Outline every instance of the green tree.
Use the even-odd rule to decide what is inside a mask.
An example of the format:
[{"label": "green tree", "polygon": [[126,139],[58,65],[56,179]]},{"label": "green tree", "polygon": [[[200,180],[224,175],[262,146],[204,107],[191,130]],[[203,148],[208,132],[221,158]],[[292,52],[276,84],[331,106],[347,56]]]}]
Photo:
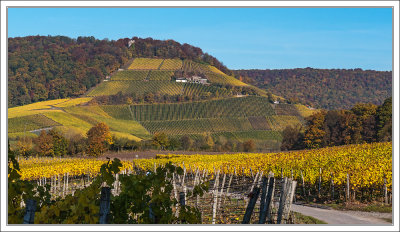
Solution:
[{"label": "green tree", "polygon": [[185,151],[189,150],[192,146],[193,145],[193,141],[189,136],[185,135],[181,137],[180,141],[182,145],[182,147]]},{"label": "green tree", "polygon": [[386,99],[382,105],[378,107],[376,114],[376,119],[377,139],[379,141],[392,141],[392,97]]},{"label": "green tree", "polygon": [[52,137],[53,147],[53,156],[62,157],[67,155],[68,149],[69,144],[68,141],[60,132],[53,128],[54,129],[50,130],[48,134]]},{"label": "green tree", "polygon": [[369,103],[365,104],[366,103],[357,103],[351,110],[357,117],[358,123],[359,121],[359,127],[361,128],[356,129],[359,131],[363,141],[366,142],[370,143],[375,141],[376,122],[375,117],[377,109],[377,106],[373,104]]},{"label": "green tree", "polygon": [[169,141],[168,136],[164,133],[160,133],[156,132],[153,137],[152,142],[157,148],[161,148],[161,150],[165,150],[164,149],[169,146]]},{"label": "green tree", "polygon": [[173,137],[169,139],[169,144],[168,149],[171,150],[175,151],[176,150],[180,148],[181,146],[181,141],[177,138],[175,137]]}]

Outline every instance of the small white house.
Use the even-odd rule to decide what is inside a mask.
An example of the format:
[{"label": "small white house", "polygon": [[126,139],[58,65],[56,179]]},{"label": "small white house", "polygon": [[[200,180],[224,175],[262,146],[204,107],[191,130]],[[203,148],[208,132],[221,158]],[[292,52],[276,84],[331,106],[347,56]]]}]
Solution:
[{"label": "small white house", "polygon": [[179,82],[184,83],[182,82],[187,82],[187,79],[183,78],[178,78],[177,77],[176,82]]},{"label": "small white house", "polygon": [[274,101],[274,104],[279,104],[279,101]]},{"label": "small white house", "polygon": [[135,41],[134,40],[130,40],[128,43],[128,47],[129,47],[133,44],[134,44]]}]

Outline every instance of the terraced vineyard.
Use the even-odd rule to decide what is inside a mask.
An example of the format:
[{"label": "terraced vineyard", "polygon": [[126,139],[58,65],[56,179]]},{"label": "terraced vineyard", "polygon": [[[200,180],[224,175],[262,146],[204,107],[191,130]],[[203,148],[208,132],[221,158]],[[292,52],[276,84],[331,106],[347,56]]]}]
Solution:
[{"label": "terraced vineyard", "polygon": [[199,63],[189,60],[184,60],[183,65],[183,71],[187,73],[203,74],[212,72],[212,71],[209,67],[209,65]]},{"label": "terraced vineyard", "polygon": [[138,121],[153,121],[176,120],[185,119],[208,118],[236,117],[259,116],[276,115],[270,104],[264,97],[250,96],[249,97],[235,98],[197,102],[176,104],[163,104],[135,105],[131,106],[133,118]]},{"label": "terraced vineyard", "polygon": [[171,81],[171,79],[174,74],[172,71],[157,71],[153,70],[149,72],[148,80],[153,81]]},{"label": "terraced vineyard", "polygon": [[266,118],[267,117],[261,116],[253,116],[248,118],[250,123],[251,123],[252,127],[256,130],[271,130],[271,126],[268,122]]},{"label": "terraced vineyard", "polygon": [[113,81],[119,81],[123,80],[128,81],[140,81],[145,80],[149,73],[149,71],[138,71],[128,70],[124,70],[116,73],[111,79]]},{"label": "terraced vineyard", "polygon": [[283,131],[286,127],[287,126],[292,126],[300,125],[302,124],[298,117],[296,116],[282,115],[278,115],[280,116],[267,116],[266,119],[271,129],[277,131]]},{"label": "terraced vineyard", "polygon": [[212,83],[225,84],[236,86],[246,86],[248,85],[244,83],[231,76],[229,76],[225,74],[220,74],[212,72],[206,74],[207,79]]},{"label": "terraced vineyard", "polygon": [[151,133],[160,132],[167,134],[194,134],[209,133],[229,131],[234,131],[251,130],[252,128],[250,124],[246,118],[204,118],[200,119],[173,120],[167,121],[149,121],[141,122],[144,127],[148,129]]},{"label": "terraced vineyard", "polygon": [[52,127],[62,125],[41,114],[34,114],[36,115],[31,115],[20,117],[16,117],[8,119],[8,132],[10,133],[21,132],[25,132],[34,130],[39,129]]},{"label": "terraced vineyard", "polygon": [[177,70],[181,69],[183,64],[181,59],[165,59],[161,67],[160,66],[160,70]]},{"label": "terraced vineyard", "polygon": [[[91,97],[105,95],[114,95],[121,91],[124,94],[131,94],[142,95],[149,92],[154,93],[173,95],[198,96],[206,95],[210,93],[215,93],[218,89],[220,96],[224,96],[228,95],[227,90],[216,86],[205,86],[199,85],[195,86],[188,83],[176,83],[173,78],[176,71],[180,71],[189,77],[193,75],[200,75],[208,79],[211,84],[219,84],[237,86],[249,86],[233,77],[225,74],[213,66],[188,60],[172,59],[135,58],[129,66],[127,70],[121,70],[114,74],[110,80],[105,80],[88,93],[87,96]],[[265,96],[265,92],[261,90],[257,90],[258,95]]]},{"label": "terraced vineyard", "polygon": [[158,70],[163,61],[163,59],[159,59],[143,58],[135,58],[128,68],[128,69],[133,70]]},{"label": "terraced vineyard", "polygon": [[[126,70],[121,70],[114,74],[110,80],[101,83],[87,94],[86,98],[52,100],[9,109],[9,135],[16,137],[26,131],[55,126],[67,133],[78,133],[84,135],[94,125],[100,122],[106,123],[110,128],[112,134],[118,137],[124,137],[135,140],[150,139],[155,132],[163,132],[171,136],[189,135],[194,138],[208,132],[215,138],[222,137],[236,141],[243,142],[250,139],[262,147],[278,147],[282,138],[280,133],[288,125],[296,125],[302,122],[302,116],[309,115],[312,111],[305,107],[283,104],[271,105],[267,99],[265,91],[246,84],[232,77],[225,74],[213,66],[188,60],[135,58]],[[86,105],[94,96],[111,95],[120,93],[127,94],[143,95],[148,93],[196,97],[193,99],[201,99],[212,96],[216,99],[179,103],[159,104],[113,105],[90,106]],[[178,83],[173,81],[176,71],[189,75],[199,75],[207,78],[212,85],[206,85],[194,83]],[[215,84],[238,86],[246,86],[261,96],[253,96],[233,97],[233,91]]]},{"label": "terraced vineyard", "polygon": [[215,93],[218,92],[218,95],[221,96],[227,96],[229,95],[229,91],[225,89],[223,89],[213,86],[209,86],[200,84],[192,83],[185,83],[184,89],[183,91],[183,95],[188,96],[200,96],[203,94],[211,93]]},{"label": "terraced vineyard", "polygon": [[103,105],[101,106],[100,106],[104,112],[105,112],[109,115],[114,118],[119,119],[127,120],[132,119],[132,115],[130,109],[131,108],[127,105],[117,105],[115,106]]},{"label": "terraced vineyard", "polygon": [[154,93],[166,94],[171,95],[177,95],[181,94],[183,88],[183,84],[169,81],[110,81],[106,82],[103,82],[89,93],[88,96],[114,95],[121,91],[124,94],[132,94],[134,93],[138,95],[142,95],[149,92]]}]

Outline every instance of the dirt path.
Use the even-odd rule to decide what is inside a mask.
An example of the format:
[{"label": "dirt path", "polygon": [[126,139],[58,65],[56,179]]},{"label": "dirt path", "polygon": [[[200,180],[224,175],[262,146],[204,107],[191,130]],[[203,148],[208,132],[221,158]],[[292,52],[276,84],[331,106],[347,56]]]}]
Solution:
[{"label": "dirt path", "polygon": [[293,204],[291,209],[296,212],[298,212],[304,215],[313,217],[323,221],[329,224],[372,224],[389,225],[393,224],[381,218],[392,218],[392,214],[390,213],[363,212],[359,211],[340,211],[336,210],[326,209],[319,208]]},{"label": "dirt path", "polygon": [[42,128],[29,131],[29,132],[34,133],[39,132],[39,133],[43,130],[47,131],[53,129],[51,128],[55,128],[53,127],[55,126],[51,127]]}]

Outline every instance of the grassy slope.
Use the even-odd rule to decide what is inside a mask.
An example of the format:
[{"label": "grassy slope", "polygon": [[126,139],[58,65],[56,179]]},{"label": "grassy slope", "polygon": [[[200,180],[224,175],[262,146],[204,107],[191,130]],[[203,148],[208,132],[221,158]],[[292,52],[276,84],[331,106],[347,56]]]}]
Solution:
[{"label": "grassy slope", "polygon": [[29,133],[29,131],[49,127],[58,127],[63,131],[77,133],[84,135],[94,125],[100,122],[104,122],[109,126],[112,133],[113,134],[118,137],[123,137],[135,140],[147,139],[151,137],[148,131],[136,121],[130,120],[121,120],[114,118],[109,115],[98,106],[84,106],[79,104],[85,103],[91,99],[89,98],[80,98],[76,99],[62,99],[46,101],[9,109],[9,136],[11,139],[25,135],[33,138],[35,134]]}]

